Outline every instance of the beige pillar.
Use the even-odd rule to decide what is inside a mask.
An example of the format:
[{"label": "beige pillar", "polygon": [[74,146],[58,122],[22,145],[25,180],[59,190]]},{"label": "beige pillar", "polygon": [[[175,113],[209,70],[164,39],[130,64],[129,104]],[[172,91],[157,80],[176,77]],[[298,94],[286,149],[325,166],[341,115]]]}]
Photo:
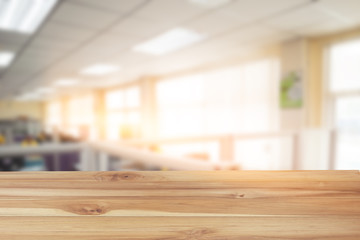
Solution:
[{"label": "beige pillar", "polygon": [[158,130],[157,121],[156,96],[156,77],[145,77],[140,81],[141,95],[141,114],[142,120],[141,129],[142,134],[141,134],[143,139],[153,139],[157,137],[157,128]]}]

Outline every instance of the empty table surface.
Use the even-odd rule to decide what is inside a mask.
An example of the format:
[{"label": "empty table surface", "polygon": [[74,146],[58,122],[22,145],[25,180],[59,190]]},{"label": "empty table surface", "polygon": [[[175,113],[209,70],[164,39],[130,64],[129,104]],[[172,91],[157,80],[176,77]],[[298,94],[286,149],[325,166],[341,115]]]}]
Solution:
[{"label": "empty table surface", "polygon": [[199,240],[284,239],[320,239],[324,240],[339,239],[360,239],[360,171],[229,171],[207,172],[32,172],[0,173],[0,239],[18,240],[74,240],[160,239]]}]

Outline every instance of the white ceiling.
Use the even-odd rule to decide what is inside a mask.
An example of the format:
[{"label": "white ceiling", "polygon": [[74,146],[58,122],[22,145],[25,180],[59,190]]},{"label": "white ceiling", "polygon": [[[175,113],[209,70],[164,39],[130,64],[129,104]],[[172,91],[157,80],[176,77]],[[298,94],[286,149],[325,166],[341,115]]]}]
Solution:
[{"label": "white ceiling", "polygon": [[[197,66],[231,56],[238,55],[262,45],[280,42],[293,38],[304,36],[313,36],[342,30],[360,25],[360,0],[233,0],[227,5],[214,9],[197,6],[186,0],[62,0],[39,30],[32,36],[5,31],[0,31],[0,50],[14,51],[18,53],[12,65],[6,69],[0,69],[0,96],[9,95],[32,90],[40,86],[51,86],[58,78],[79,78],[83,82],[82,87],[99,87],[131,80],[144,75],[163,74]],[[175,27],[182,27],[192,29],[206,36],[205,40],[189,47],[164,56],[154,56],[133,52],[132,47]],[[123,71],[108,77],[84,77],[79,75],[79,69],[98,62],[103,62],[121,65]]]}]

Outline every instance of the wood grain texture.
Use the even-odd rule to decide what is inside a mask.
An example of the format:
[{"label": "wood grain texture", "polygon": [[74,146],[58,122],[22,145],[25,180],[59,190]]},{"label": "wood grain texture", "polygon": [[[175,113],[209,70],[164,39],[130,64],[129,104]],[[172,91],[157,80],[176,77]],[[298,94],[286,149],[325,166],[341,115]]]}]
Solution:
[{"label": "wood grain texture", "polygon": [[0,173],[0,239],[19,240],[28,239],[32,240],[59,239],[76,240],[156,239],[160,240],[171,239],[217,240],[268,239],[318,239],[325,240],[346,239],[360,239],[360,171],[274,171],[270,172],[256,171],[221,171],[217,172],[34,172]]}]

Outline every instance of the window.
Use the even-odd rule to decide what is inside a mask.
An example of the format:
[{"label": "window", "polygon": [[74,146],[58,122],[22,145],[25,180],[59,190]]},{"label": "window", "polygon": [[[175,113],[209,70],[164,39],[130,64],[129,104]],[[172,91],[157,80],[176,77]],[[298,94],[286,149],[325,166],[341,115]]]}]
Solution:
[{"label": "window", "polygon": [[330,50],[330,61],[329,76],[330,82],[329,90],[330,100],[333,104],[333,111],[334,127],[336,128],[337,134],[336,144],[335,169],[360,169],[360,151],[359,147],[360,141],[360,40],[356,40],[333,45]]},{"label": "window", "polygon": [[277,129],[277,111],[278,107],[277,98],[277,71],[273,70],[277,67],[276,61],[270,60],[265,60],[245,65],[208,72],[200,74],[173,79],[169,79],[159,82],[157,86],[157,99],[159,126],[159,135],[164,137],[181,136],[207,135],[212,134],[229,134],[238,133],[271,131]]},{"label": "window", "polygon": [[[266,59],[237,66],[177,78],[167,79],[158,83],[156,89],[159,129],[159,137],[184,137],[214,135],[218,136],[276,131],[278,130],[278,117],[279,113],[278,98],[279,65],[277,59]],[[277,139],[261,139],[259,140],[247,140],[235,142],[234,154],[237,161],[246,169],[275,169],[280,168],[280,147],[281,141]],[[204,155],[204,159],[215,161],[219,160],[220,147],[217,142],[196,142],[187,144],[162,146],[163,151],[185,156]]]},{"label": "window", "polygon": [[334,45],[330,51],[330,91],[335,92],[350,91],[356,89],[360,89],[360,40],[356,40],[348,42]]},{"label": "window", "polygon": [[138,137],[140,133],[139,129],[140,127],[140,91],[139,87],[135,86],[136,87],[130,87],[118,90],[109,91],[106,95],[106,105],[107,139],[112,140],[118,140],[121,138],[129,138]]},{"label": "window", "polygon": [[94,124],[95,120],[94,107],[94,100],[92,95],[85,95],[80,97],[76,97],[69,100],[67,107],[67,114],[66,112],[67,120],[67,132],[77,137],[90,138],[95,138],[96,133]]},{"label": "window", "polygon": [[50,101],[46,106],[46,123],[49,129],[50,130],[54,128],[54,127],[58,128],[61,127],[62,121],[62,115],[61,110],[62,112],[61,106],[61,102],[59,101]]}]

